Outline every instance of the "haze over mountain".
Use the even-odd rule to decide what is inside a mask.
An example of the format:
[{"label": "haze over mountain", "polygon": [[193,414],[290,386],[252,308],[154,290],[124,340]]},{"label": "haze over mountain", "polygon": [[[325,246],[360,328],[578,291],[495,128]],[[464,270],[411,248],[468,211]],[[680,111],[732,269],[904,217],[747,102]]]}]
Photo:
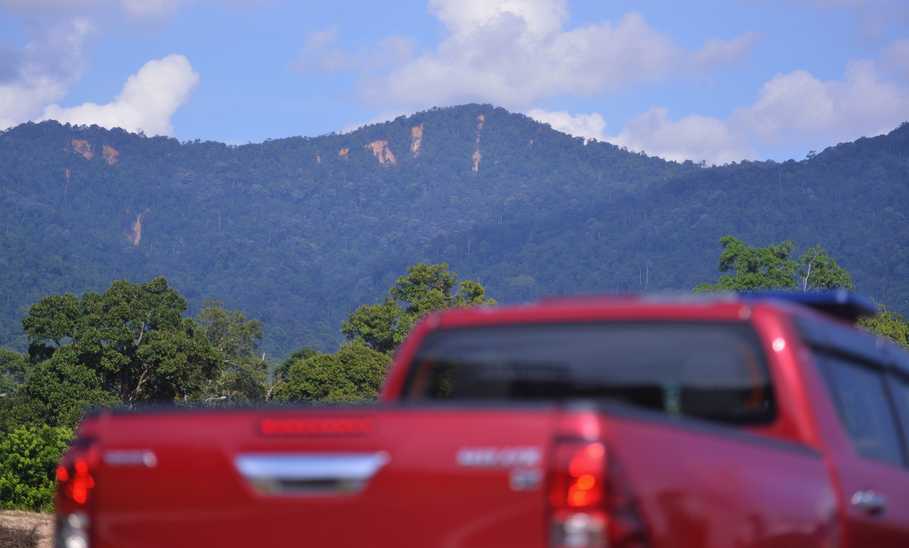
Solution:
[{"label": "haze over mountain", "polygon": [[306,344],[328,349],[337,342],[339,323],[356,305],[377,300],[408,265],[418,261],[447,261],[461,275],[479,280],[500,301],[518,301],[548,294],[687,289],[715,278],[720,236],[730,233],[754,245],[789,239],[804,247],[819,243],[854,275],[858,290],[906,314],[909,310],[909,124],[887,135],[834,146],[802,161],[737,163],[715,168],[667,161],[562,134],[527,117],[489,106],[473,104],[427,111],[340,135],[288,138],[241,146],[144,136],[96,127],[76,127],[50,122],[24,124],[0,133],[0,345],[23,346],[19,322],[28,306],[47,294],[105,289],[113,279],[145,280],[162,274],[198,308],[204,299],[218,299],[264,322],[268,351],[279,355]]}]

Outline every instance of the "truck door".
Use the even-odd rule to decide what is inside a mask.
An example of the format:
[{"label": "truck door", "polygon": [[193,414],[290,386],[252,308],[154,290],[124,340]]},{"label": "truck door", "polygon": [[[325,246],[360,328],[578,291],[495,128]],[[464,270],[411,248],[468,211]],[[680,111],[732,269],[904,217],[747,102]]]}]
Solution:
[{"label": "truck door", "polygon": [[[909,471],[903,434],[900,428],[892,395],[887,385],[887,377],[881,363],[833,352],[815,352],[815,359],[826,380],[842,426],[847,438],[841,449],[831,453],[841,484],[845,518],[846,546],[853,547],[897,548],[909,546]],[[909,387],[902,391],[903,405],[909,405]]]}]

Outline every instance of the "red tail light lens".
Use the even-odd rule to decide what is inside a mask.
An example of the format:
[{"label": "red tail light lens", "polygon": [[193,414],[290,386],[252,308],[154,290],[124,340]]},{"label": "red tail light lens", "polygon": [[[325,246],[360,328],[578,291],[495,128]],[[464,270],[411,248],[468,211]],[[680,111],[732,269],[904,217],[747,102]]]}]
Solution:
[{"label": "red tail light lens", "polygon": [[605,445],[599,442],[569,440],[556,442],[548,482],[551,516],[551,548],[643,548],[647,546],[644,524],[638,513],[626,481],[616,459],[609,454]]},{"label": "red tail light lens", "polygon": [[550,503],[554,509],[594,509],[603,501],[603,478],[606,468],[606,449],[600,442],[586,443],[569,442],[557,445],[554,457],[555,470],[551,476],[550,489]]},{"label": "red tail light lens", "polygon": [[75,458],[71,466],[67,467],[61,464],[57,467],[56,476],[57,480],[60,484],[60,491],[73,502],[79,505],[85,505],[88,501],[90,491],[95,487],[95,481],[91,473],[88,459],[80,456]]},{"label": "red tail light lens", "polygon": [[99,452],[92,439],[83,437],[74,440],[58,466],[55,475],[57,482],[56,501],[56,518],[55,546],[61,548],[90,548],[90,508],[96,483],[94,475],[99,461]]}]

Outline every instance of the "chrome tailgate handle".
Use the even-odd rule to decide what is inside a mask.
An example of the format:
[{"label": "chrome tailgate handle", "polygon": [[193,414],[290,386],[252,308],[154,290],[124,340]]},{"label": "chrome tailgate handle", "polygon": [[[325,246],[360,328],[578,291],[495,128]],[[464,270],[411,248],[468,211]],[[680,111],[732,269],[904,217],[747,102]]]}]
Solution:
[{"label": "chrome tailgate handle", "polygon": [[235,458],[235,466],[240,473],[259,493],[269,495],[311,495],[352,494],[362,491],[368,482],[389,460],[388,454],[384,452],[344,454],[315,454],[311,453],[299,454],[241,454]]},{"label": "chrome tailgate handle", "polygon": [[861,490],[854,493],[850,500],[851,505],[863,511],[867,514],[874,516],[883,514],[886,510],[887,502],[886,497],[872,490]]}]

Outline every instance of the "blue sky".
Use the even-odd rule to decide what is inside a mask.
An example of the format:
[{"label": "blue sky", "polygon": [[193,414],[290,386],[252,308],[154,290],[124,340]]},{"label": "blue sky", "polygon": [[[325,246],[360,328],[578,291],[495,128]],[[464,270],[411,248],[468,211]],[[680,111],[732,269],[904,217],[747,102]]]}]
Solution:
[{"label": "blue sky", "polygon": [[809,150],[890,130],[909,118],[909,0],[626,0],[421,0],[322,2],[279,0],[0,0],[0,127],[49,118],[75,123],[95,123],[191,140],[196,138],[242,143],[295,135],[320,135],[428,108],[470,102],[488,102],[530,115],[567,132],[670,158],[723,163],[745,158],[802,158]]}]

